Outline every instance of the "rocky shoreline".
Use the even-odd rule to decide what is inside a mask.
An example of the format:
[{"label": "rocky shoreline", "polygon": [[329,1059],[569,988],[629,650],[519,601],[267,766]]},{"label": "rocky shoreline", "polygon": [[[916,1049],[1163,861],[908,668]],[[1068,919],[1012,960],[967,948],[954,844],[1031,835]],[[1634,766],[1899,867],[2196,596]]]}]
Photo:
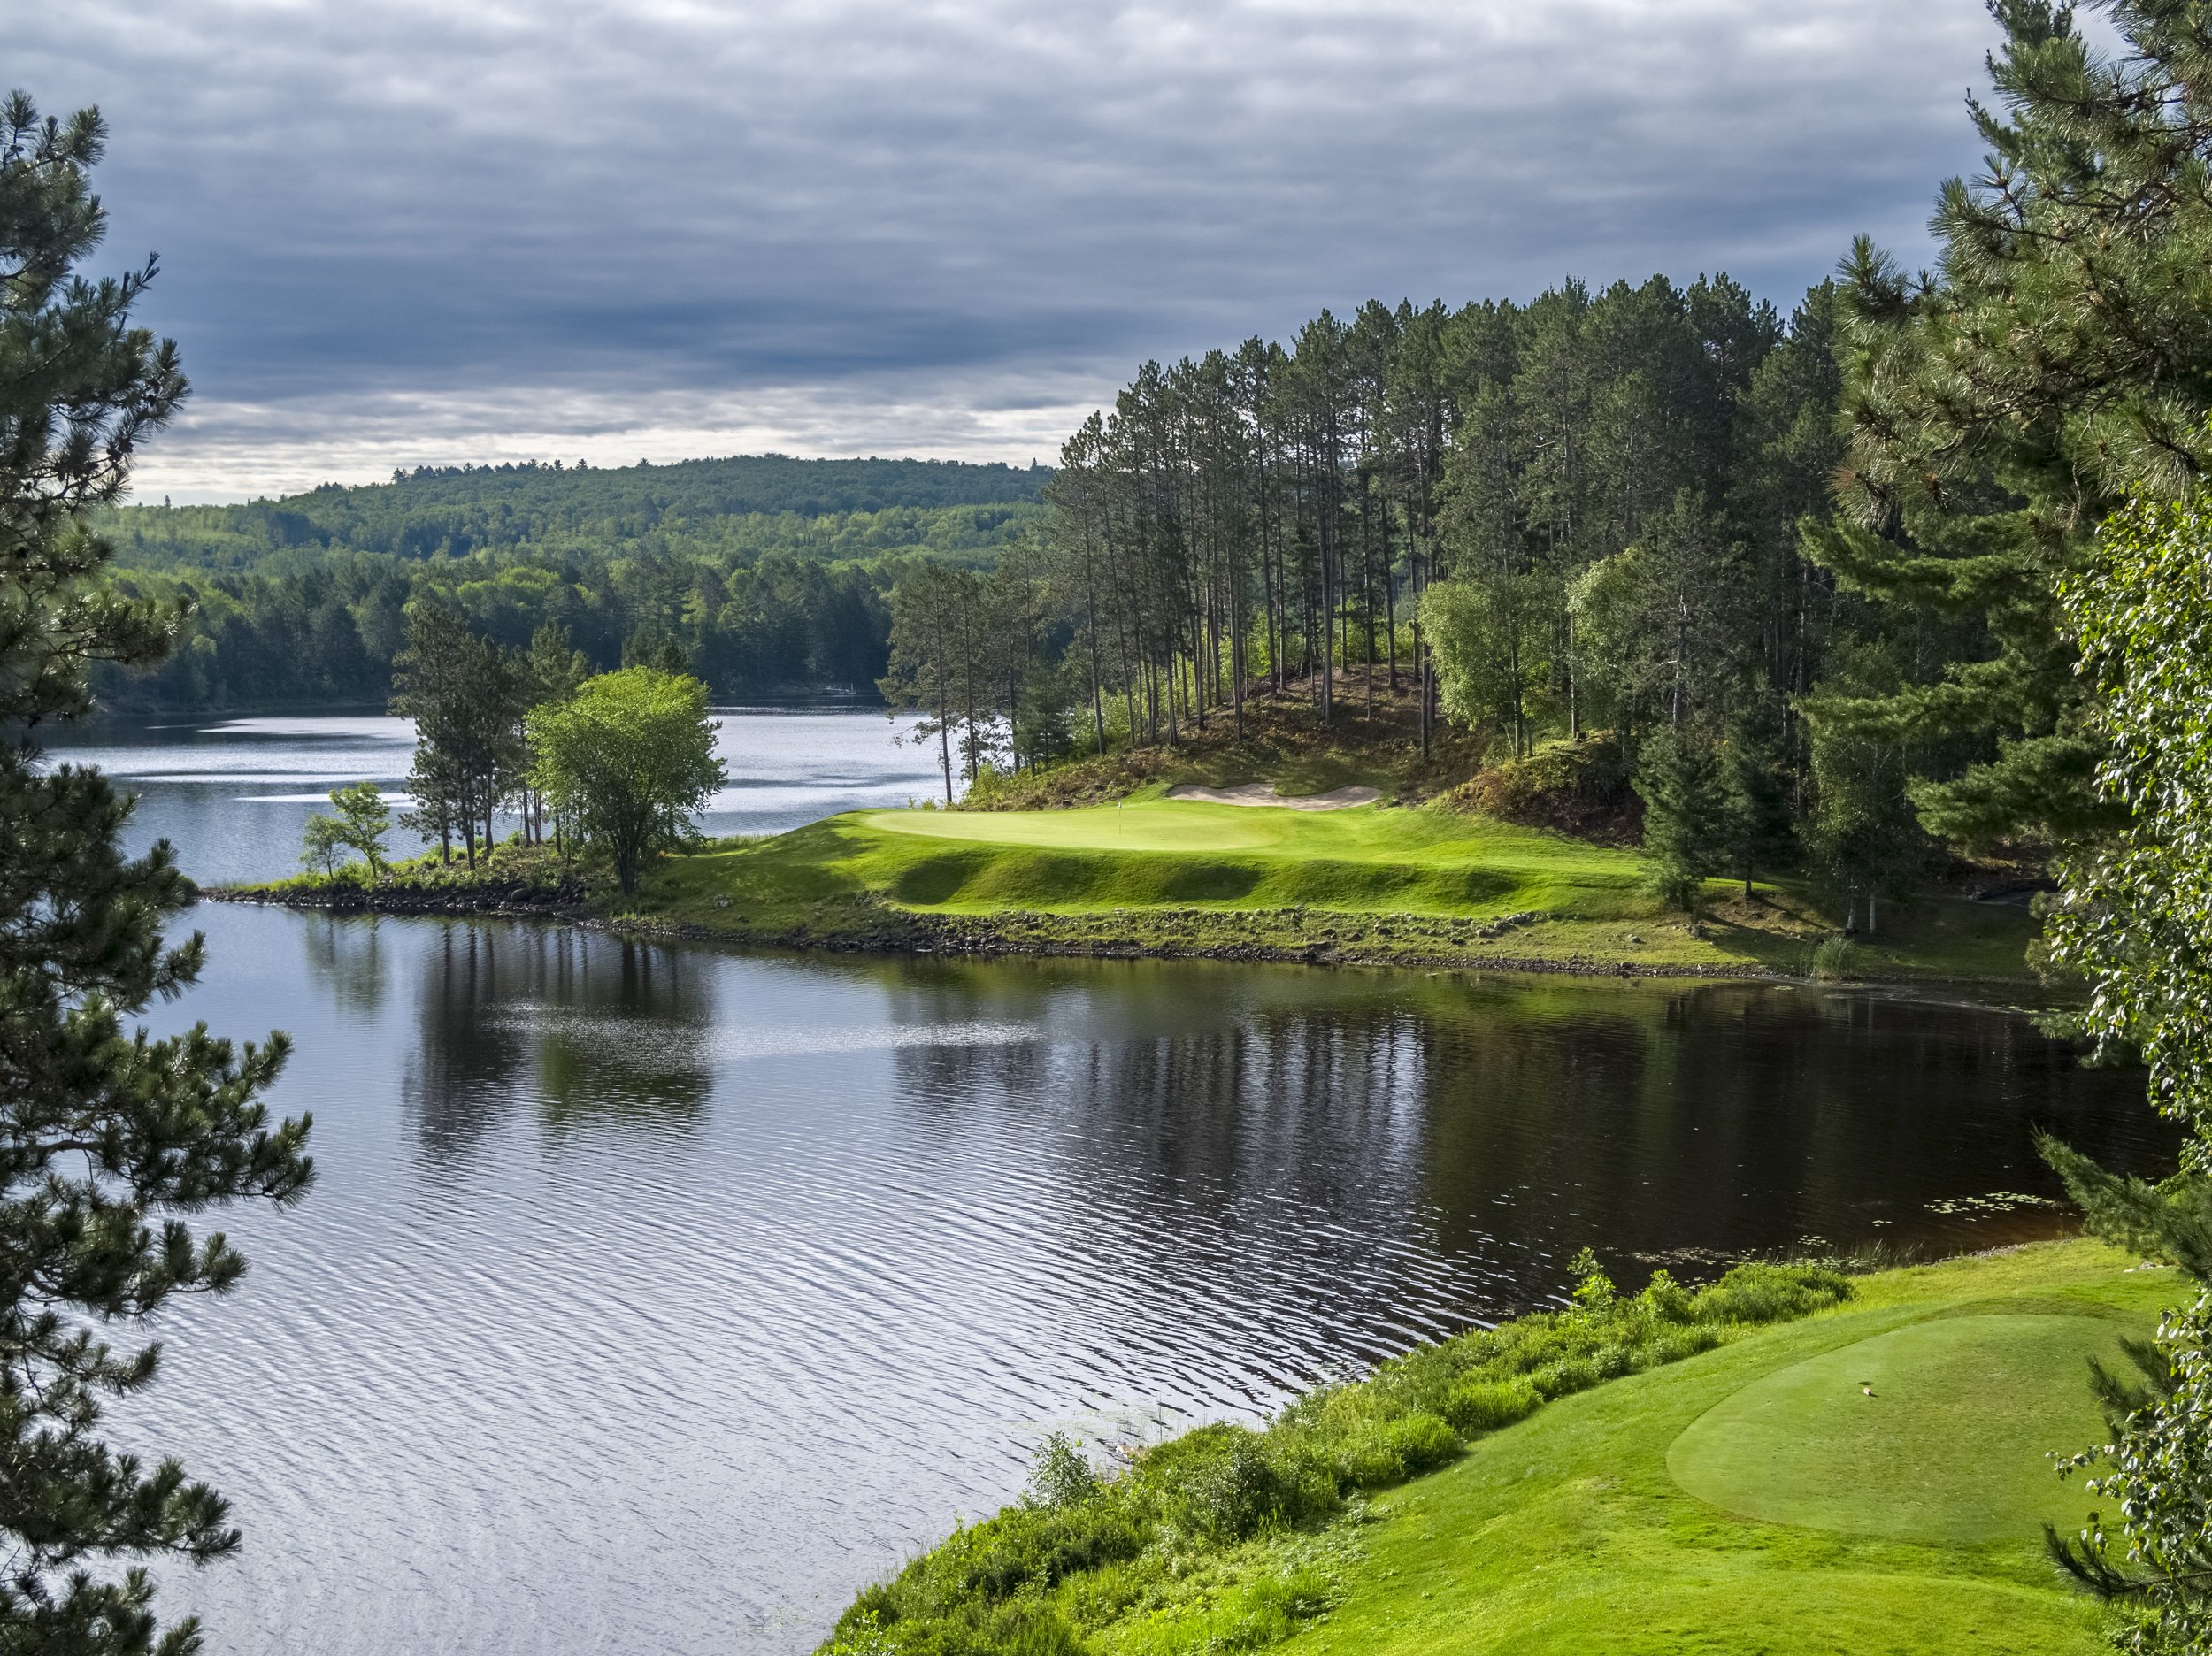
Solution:
[{"label": "rocky shoreline", "polygon": [[[831,932],[803,924],[785,928],[735,924],[716,926],[599,912],[580,881],[553,889],[511,881],[439,890],[342,888],[283,889],[205,888],[200,901],[333,913],[537,920],[635,938],[849,954],[895,954],[1130,960],[1209,960],[1230,962],[1384,967],[1598,978],[1793,981],[1790,975],[1756,965],[1659,964],[1579,957],[1523,957],[1494,954],[1370,947],[1325,941],[1291,946],[1262,942],[1081,938],[1025,932],[1024,927],[1048,928],[1055,917],[1016,910],[990,921],[973,916],[941,916],[879,909],[878,926]],[[1495,923],[1476,934],[1495,938],[1511,927]]]}]

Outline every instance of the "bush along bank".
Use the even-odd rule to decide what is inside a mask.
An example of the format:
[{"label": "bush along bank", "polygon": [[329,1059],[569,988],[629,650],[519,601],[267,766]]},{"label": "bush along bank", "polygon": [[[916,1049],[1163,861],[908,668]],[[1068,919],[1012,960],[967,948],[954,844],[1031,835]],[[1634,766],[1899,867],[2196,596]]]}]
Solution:
[{"label": "bush along bank", "polygon": [[987,1521],[960,1529],[887,1581],[864,1590],[840,1620],[824,1656],[1071,1656],[1088,1652],[1255,1649],[1277,1641],[1329,1608],[1335,1591],[1330,1560],[1340,1554],[1361,1499],[1449,1461],[1469,1440],[1525,1418],[1552,1399],[1712,1349],[1740,1330],[1804,1316],[1849,1298],[1850,1281],[1832,1269],[1811,1265],[1747,1264],[1694,1292],[1661,1271],[1640,1294],[1621,1295],[1586,1252],[1573,1304],[1419,1348],[1384,1364],[1365,1379],[1309,1392],[1261,1429],[1209,1424],[1133,1455],[1117,1476],[1105,1476],[1066,1438],[1048,1439],[1025,1497]]}]

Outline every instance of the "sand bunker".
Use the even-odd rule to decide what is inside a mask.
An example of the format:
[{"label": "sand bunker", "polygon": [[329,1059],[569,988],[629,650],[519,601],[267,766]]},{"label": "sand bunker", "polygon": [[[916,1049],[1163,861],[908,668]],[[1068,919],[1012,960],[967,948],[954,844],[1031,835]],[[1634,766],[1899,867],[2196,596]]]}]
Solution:
[{"label": "sand bunker", "polygon": [[1189,785],[1176,786],[1166,791],[1168,800],[1194,800],[1235,806],[1286,808],[1298,810],[1322,811],[1342,809],[1370,804],[1382,797],[1378,788],[1363,786],[1347,786],[1320,794],[1286,797],[1279,794],[1272,783],[1252,782],[1228,788],[1215,788]]}]

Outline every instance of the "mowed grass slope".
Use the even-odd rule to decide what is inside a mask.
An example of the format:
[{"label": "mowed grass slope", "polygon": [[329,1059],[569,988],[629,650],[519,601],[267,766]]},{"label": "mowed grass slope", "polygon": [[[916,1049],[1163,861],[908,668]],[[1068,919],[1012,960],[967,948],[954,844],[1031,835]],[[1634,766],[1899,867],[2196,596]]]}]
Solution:
[{"label": "mowed grass slope", "polygon": [[[1478,1439],[1456,1463],[1377,1499],[1356,1559],[1340,1572],[1333,1610],[1305,1626],[1285,1651],[1380,1656],[1582,1656],[1586,1652],[1790,1656],[2013,1652],[2016,1656],[2085,1656],[2108,1649],[2101,1608],[2052,1568],[2040,1549],[2040,1522],[2078,1527],[2091,1504],[2078,1481],[2060,1481],[2047,1453],[2080,1450],[2105,1436],[2087,1389],[2084,1357],[2147,1330],[2177,1289],[2171,1271],[2127,1271],[2128,1260],[2095,1243],[2072,1241],[1868,1277],[1845,1307],[1553,1403],[1526,1421]],[[1131,1632],[1122,1649],[1162,1649]]]},{"label": "mowed grass slope", "polygon": [[1196,902],[1241,908],[1295,907],[1477,916],[1536,909],[1611,916],[1650,911],[1640,885],[1641,859],[1624,852],[1454,813],[1365,807],[1325,813],[1153,797],[1082,810],[997,813],[872,812],[856,819],[862,831],[882,837],[885,862],[899,865],[889,889],[898,900],[979,912],[1016,902],[1064,913],[1142,903]]},{"label": "mowed grass slope", "polygon": [[2104,1438],[2085,1362],[2147,1330],[2186,1284],[2095,1242],[2069,1240],[1855,1278],[1755,1265],[1690,1295],[1671,1284],[1417,1349],[1359,1381],[1309,1393],[1258,1431],[1204,1425],[1128,1459],[1104,1487],[1048,1483],[994,1517],[966,1525],[856,1598],[826,1656],[963,1656],[978,1650],[1038,1656],[1187,1656],[1279,1649],[1307,1656],[2084,1656],[2109,1648],[2105,1610],[2047,1560],[2041,1526],[2081,1527],[2092,1504],[2079,1480],[2060,1480],[2054,1462]]},{"label": "mowed grass slope", "polygon": [[[1801,971],[1827,924],[1801,890],[1766,884],[1747,902],[1739,883],[1713,882],[1709,915],[1697,925],[1664,911],[1645,888],[1641,855],[1444,808],[1379,805],[1324,812],[1166,799],[1156,786],[1118,803],[1069,809],[1002,811],[885,810],[849,813],[764,841],[728,842],[663,862],[629,912],[738,936],[893,940],[904,916],[949,924],[953,932],[1037,948],[1239,949],[1359,960],[1434,959]],[[2031,924],[2023,910],[1934,899],[1909,915],[1898,910],[1894,932],[1861,953],[1867,975],[2017,976]]]}]

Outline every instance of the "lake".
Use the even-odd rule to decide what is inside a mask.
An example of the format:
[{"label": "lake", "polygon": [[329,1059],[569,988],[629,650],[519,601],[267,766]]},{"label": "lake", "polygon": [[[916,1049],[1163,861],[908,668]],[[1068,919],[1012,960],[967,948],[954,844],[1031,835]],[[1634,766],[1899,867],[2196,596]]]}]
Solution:
[{"label": "lake", "polygon": [[[207,885],[277,878],[298,871],[301,829],[312,811],[327,809],[330,789],[365,779],[378,782],[396,812],[403,810],[414,736],[411,720],[368,714],[357,716],[264,717],[166,724],[103,724],[50,743],[54,757],[99,767],[139,797],[127,840],[135,850],[165,837],[184,852],[188,872]],[[893,807],[942,795],[934,748],[914,745],[917,716],[853,709],[718,709],[718,751],[729,778],[700,820],[701,832],[715,836],[780,832],[842,809]],[[419,838],[396,828],[391,843],[410,855],[423,847]]]},{"label": "lake", "polygon": [[[1735,983],[1637,984],[1230,964],[787,957],[643,944],[556,928],[200,907],[211,958],[203,985],[159,1016],[244,1037],[283,1027],[298,1043],[275,1103],[314,1112],[321,1184],[296,1212],[226,1215],[255,1267],[234,1297],[165,1318],[163,1382],[115,1422],[131,1446],[179,1453],[232,1498],[248,1540],[240,1558],[168,1578],[165,1600],[204,1614],[212,1652],[788,1653],[808,1649],[856,1586],[1019,1489],[1032,1445],[1055,1426],[1138,1438],[1202,1417],[1253,1416],[1302,1386],[1423,1339],[1555,1298],[1586,1243],[1632,1281],[1659,1262],[1692,1276],[1749,1251],[1878,1241],[1950,1251],[2048,1233],[2061,1219],[2028,1135],[2042,1124],[2126,1167],[2154,1171],[2173,1141],[2142,1105],[2139,1076],[2082,1070],[2023,1018],[1944,998]],[[104,733],[98,752],[145,791],[139,834],[162,825],[203,878],[288,869],[301,800],[339,780],[404,773],[404,745],[344,719],[189,732]],[[926,793],[928,773],[878,714],[730,714],[722,738],[762,824]]]}]

